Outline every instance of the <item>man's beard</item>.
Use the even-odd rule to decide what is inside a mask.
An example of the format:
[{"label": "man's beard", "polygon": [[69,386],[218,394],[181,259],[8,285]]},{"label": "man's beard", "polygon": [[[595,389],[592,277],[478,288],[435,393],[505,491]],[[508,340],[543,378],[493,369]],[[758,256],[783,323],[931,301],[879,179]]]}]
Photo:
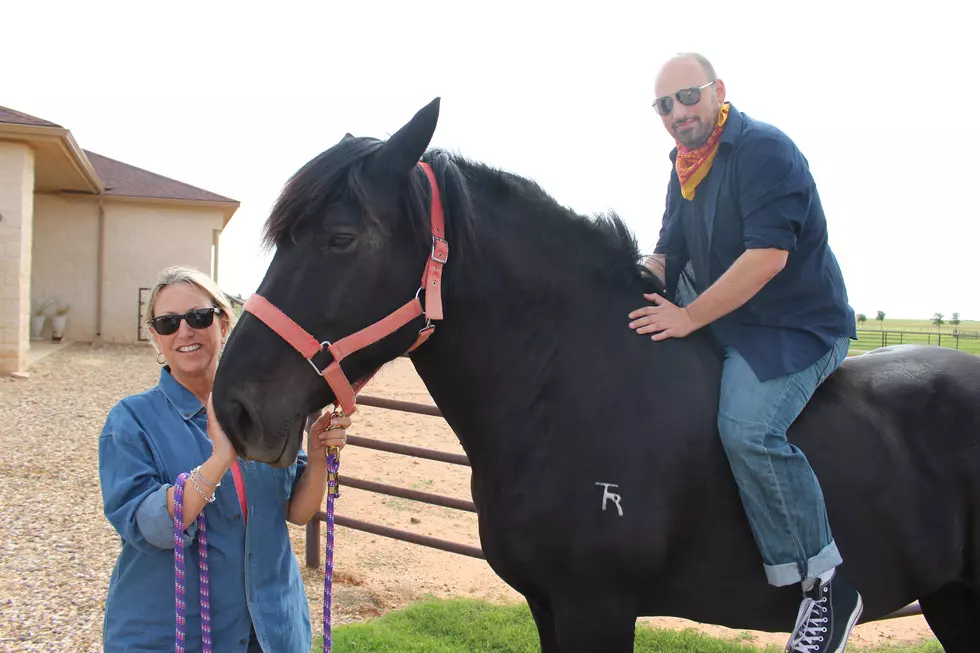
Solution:
[{"label": "man's beard", "polygon": [[[695,129],[682,134],[675,134],[675,140],[686,148],[691,149],[695,149],[707,142],[712,132],[714,123],[717,119],[709,126],[705,125],[703,121],[700,117],[694,117],[689,120],[695,121]],[[714,115],[717,116],[717,110]]]}]

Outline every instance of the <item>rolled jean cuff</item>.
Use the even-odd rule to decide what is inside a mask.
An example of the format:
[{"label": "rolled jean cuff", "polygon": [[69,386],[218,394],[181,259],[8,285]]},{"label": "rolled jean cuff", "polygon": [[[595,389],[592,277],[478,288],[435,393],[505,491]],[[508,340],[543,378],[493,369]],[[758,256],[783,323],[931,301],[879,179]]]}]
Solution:
[{"label": "rolled jean cuff", "polygon": [[776,565],[764,565],[765,571],[768,581],[771,585],[779,587],[802,582],[809,579],[813,579],[821,574],[834,568],[843,562],[835,542],[833,540],[816,555],[807,560],[806,567],[808,572],[805,579],[801,574],[799,564],[795,562]]}]

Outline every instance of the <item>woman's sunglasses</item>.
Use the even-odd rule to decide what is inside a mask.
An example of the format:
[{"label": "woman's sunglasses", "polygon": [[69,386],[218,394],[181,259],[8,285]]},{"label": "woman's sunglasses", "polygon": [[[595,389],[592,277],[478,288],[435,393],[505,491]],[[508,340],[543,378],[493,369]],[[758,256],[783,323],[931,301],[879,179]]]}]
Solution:
[{"label": "woman's sunglasses", "polygon": [[210,308],[196,309],[188,312],[182,315],[164,315],[152,318],[149,323],[158,334],[166,336],[174,333],[179,329],[181,321],[185,320],[190,327],[194,329],[205,329],[212,326],[215,314],[220,314],[220,309],[212,307]]},{"label": "woman's sunglasses", "polygon": [[697,104],[702,98],[702,90],[714,83],[714,80],[699,87],[695,87],[678,90],[673,96],[665,96],[658,98],[654,101],[653,106],[658,114],[662,116],[669,115],[674,107],[674,97],[682,104],[686,106],[692,106]]}]

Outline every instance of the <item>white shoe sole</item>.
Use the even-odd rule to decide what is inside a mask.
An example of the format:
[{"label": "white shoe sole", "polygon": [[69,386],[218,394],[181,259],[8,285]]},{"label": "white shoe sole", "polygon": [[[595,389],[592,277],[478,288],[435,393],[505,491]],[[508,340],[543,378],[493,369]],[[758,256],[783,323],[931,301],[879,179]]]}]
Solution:
[{"label": "white shoe sole", "polygon": [[844,653],[852,630],[859,619],[863,611],[863,601],[859,593],[857,604],[848,621],[845,636],[838,647],[827,653]]}]

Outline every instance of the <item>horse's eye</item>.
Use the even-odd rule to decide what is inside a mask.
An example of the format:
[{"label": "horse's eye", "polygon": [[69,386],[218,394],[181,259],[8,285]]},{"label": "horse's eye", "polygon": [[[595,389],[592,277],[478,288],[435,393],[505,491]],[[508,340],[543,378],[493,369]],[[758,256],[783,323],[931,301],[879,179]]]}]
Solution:
[{"label": "horse's eye", "polygon": [[353,245],[356,240],[355,236],[348,234],[334,234],[329,237],[328,245],[332,249],[342,250],[347,249]]}]

